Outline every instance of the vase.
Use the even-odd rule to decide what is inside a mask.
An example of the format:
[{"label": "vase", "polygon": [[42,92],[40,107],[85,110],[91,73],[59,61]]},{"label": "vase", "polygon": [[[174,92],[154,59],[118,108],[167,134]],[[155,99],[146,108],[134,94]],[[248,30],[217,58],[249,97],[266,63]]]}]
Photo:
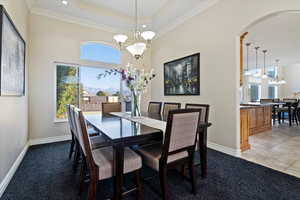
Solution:
[{"label": "vase", "polygon": [[131,91],[132,95],[131,102],[131,117],[140,117],[141,115],[140,104],[141,106],[141,93],[140,93],[136,91]]}]

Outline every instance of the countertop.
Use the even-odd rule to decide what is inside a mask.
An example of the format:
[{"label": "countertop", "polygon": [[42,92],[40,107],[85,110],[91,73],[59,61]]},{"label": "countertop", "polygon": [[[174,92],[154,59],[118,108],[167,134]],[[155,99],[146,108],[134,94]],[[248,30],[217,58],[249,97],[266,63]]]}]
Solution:
[{"label": "countertop", "polygon": [[258,103],[260,102],[256,103],[254,102],[250,102],[248,103],[240,104],[240,109],[249,109],[257,107],[262,107],[271,106],[278,105],[278,103]]}]

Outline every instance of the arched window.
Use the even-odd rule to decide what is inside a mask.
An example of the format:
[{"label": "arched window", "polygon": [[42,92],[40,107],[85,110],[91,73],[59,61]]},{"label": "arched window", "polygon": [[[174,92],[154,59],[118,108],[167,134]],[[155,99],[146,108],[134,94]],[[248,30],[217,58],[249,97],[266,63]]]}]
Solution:
[{"label": "arched window", "polygon": [[80,59],[87,60],[102,62],[107,63],[120,64],[121,62],[121,51],[120,51],[117,49],[108,45],[98,43],[94,42],[89,42],[81,45],[81,52]]}]

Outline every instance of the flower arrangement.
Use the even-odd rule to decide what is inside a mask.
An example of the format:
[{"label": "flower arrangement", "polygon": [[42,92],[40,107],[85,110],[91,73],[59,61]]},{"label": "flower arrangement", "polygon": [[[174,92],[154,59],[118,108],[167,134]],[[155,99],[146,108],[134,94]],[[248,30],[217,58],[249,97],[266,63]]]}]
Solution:
[{"label": "flower arrangement", "polygon": [[132,104],[131,111],[132,116],[139,116],[141,115],[140,106],[141,96],[143,92],[145,92],[150,81],[155,77],[154,71],[155,70],[151,69],[150,72],[147,72],[143,69],[141,70],[134,67],[130,64],[128,64],[125,68],[115,69],[110,69],[105,71],[105,73],[101,74],[98,75],[98,79],[100,79],[107,76],[108,75],[115,75],[120,74],[121,76],[122,81],[125,81],[127,87],[130,89],[132,97],[131,100]]}]

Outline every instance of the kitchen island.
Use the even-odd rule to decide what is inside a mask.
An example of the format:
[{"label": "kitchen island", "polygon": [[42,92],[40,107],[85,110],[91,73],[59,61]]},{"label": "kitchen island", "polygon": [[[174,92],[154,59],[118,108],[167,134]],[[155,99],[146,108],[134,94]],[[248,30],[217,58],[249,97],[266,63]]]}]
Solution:
[{"label": "kitchen island", "polygon": [[272,130],[272,112],[273,106],[271,103],[269,104],[247,103],[249,104],[241,104],[240,109],[240,125],[241,135],[240,139],[241,145],[241,151],[244,151],[250,149],[249,138],[249,136],[257,134],[263,132],[267,131]]}]

